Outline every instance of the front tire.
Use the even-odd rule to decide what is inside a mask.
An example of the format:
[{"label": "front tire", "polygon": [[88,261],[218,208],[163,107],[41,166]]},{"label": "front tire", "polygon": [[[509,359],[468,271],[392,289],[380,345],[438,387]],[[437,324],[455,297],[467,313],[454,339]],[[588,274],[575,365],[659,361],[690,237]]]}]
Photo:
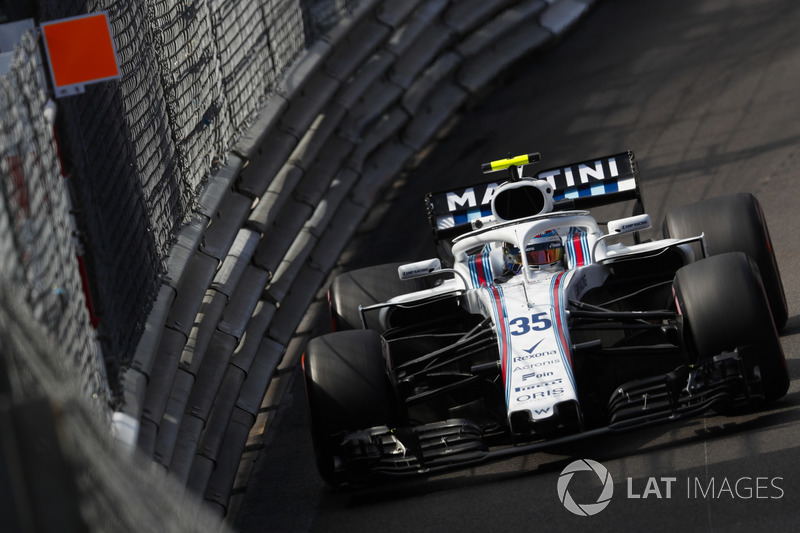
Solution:
[{"label": "front tire", "polygon": [[340,448],[339,444],[344,433],[381,425],[390,425],[392,418],[390,387],[382,351],[382,340],[376,332],[369,330],[353,330],[324,335],[310,341],[303,359],[303,365],[313,446],[318,470],[322,478],[331,486],[338,486],[352,479],[351,474],[339,468]]},{"label": "front tire", "polygon": [[775,324],[779,330],[783,328],[788,319],[788,309],[783,286],[767,225],[759,201],[750,193],[741,193],[711,198],[678,208],[668,214],[664,223],[663,232],[665,237],[682,238],[697,236],[704,232],[709,254],[713,256],[729,252],[744,252],[755,260],[759,269],[770,305]]},{"label": "front tire", "polygon": [[764,390],[765,399],[769,402],[774,401],[786,394],[790,381],[782,348],[755,260],[740,251],[710,257],[683,267],[677,271],[674,282],[675,294],[684,319],[685,334],[688,338],[688,345],[693,346],[698,358],[705,358],[746,345],[754,345],[758,354],[757,361]]}]

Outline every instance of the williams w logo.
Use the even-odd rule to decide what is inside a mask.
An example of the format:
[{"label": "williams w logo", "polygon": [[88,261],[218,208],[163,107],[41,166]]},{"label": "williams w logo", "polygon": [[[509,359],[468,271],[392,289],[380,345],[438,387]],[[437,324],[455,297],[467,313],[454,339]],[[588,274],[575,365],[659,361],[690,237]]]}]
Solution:
[{"label": "williams w logo", "polygon": [[[605,467],[601,464],[588,458],[571,462],[561,473],[558,481],[557,488],[559,499],[566,509],[575,514],[581,516],[591,516],[599,513],[607,507],[611,500],[614,488],[612,477]],[[603,485],[602,491],[595,503],[586,503],[580,504],[576,502],[568,491],[568,487],[575,473],[580,471],[589,471],[595,473]]]}]

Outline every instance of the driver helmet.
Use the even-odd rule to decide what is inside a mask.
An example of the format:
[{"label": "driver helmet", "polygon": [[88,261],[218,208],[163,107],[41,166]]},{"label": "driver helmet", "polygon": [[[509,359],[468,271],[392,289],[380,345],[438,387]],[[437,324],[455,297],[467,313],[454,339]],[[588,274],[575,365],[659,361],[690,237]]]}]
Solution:
[{"label": "driver helmet", "polygon": [[[560,237],[554,229],[550,231],[536,236],[527,243],[525,250],[528,266],[532,269],[540,269],[544,267],[563,266],[564,246]],[[519,248],[514,245],[509,243],[504,243],[505,259],[505,266],[508,271],[516,275],[521,272],[523,262]]]}]

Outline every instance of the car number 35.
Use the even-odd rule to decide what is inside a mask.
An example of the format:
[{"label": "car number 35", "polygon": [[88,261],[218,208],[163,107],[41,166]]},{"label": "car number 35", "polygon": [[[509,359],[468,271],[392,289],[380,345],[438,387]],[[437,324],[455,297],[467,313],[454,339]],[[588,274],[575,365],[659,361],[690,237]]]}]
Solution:
[{"label": "car number 35", "polygon": [[543,331],[548,329],[552,326],[552,322],[548,317],[548,313],[544,312],[540,313],[536,313],[529,317],[525,316],[519,317],[509,321],[510,333],[515,336],[524,335],[531,331]]}]

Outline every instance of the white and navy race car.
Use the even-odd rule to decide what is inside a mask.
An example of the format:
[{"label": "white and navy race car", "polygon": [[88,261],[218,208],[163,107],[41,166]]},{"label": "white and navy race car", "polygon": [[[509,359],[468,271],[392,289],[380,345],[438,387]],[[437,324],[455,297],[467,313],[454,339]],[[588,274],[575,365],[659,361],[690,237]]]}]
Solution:
[{"label": "white and navy race car", "polygon": [[[533,173],[537,153],[484,164],[484,172],[500,172],[503,178],[460,190],[429,194],[425,201],[441,257],[405,264],[382,265],[346,273],[334,279],[328,292],[334,332],[311,340],[302,359],[316,462],[322,477],[332,485],[362,482],[373,474],[424,473],[511,456],[598,434],[636,428],[697,415],[711,408],[721,411],[776,401],[787,393],[790,381],[778,333],[787,320],[787,305],[767,226],[758,201],[748,193],[709,199],[677,209],[665,217],[662,240],[640,237],[652,225],[643,205],[638,169],[632,151]],[[587,209],[618,201],[634,201],[633,216],[600,224]]]}]

